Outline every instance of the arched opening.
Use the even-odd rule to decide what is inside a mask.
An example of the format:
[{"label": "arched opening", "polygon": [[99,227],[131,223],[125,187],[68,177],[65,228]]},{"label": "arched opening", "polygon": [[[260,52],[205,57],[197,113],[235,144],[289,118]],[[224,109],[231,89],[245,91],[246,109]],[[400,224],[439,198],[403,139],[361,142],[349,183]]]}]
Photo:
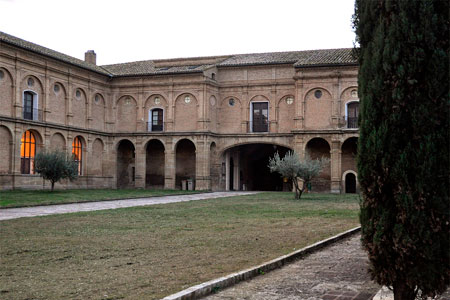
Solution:
[{"label": "arched opening", "polygon": [[154,139],[148,142],[146,146],[146,187],[151,188],[164,188],[164,183],[165,173],[164,169],[165,165],[165,148],[162,142],[158,140]]},{"label": "arched opening", "polygon": [[356,193],[356,177],[354,173],[347,173],[345,177],[345,193]]},{"label": "arched opening", "polygon": [[195,146],[193,142],[187,139],[181,139],[176,145],[176,179],[175,183],[177,188],[182,188],[182,182],[185,180],[192,180],[193,184],[192,189],[195,189],[196,160],[196,150]]},{"label": "arched opening", "polygon": [[[312,159],[319,159],[323,157],[330,159],[330,146],[326,140],[322,138],[313,138],[307,143],[306,148],[306,154]],[[312,179],[311,183],[311,191],[316,192],[329,192],[331,188],[331,163],[329,160],[329,163],[325,165],[322,171],[318,177]]]},{"label": "arched opening", "polygon": [[0,144],[0,174],[6,174],[11,172],[12,156],[12,136],[9,129],[7,127],[3,126],[0,125],[0,140],[2,141]]},{"label": "arched opening", "polygon": [[120,140],[117,150],[117,188],[127,188],[134,187],[135,177],[135,148],[132,142],[128,140]]},{"label": "arched opening", "polygon": [[248,190],[275,191],[290,190],[289,183],[283,182],[283,178],[277,173],[271,173],[268,167],[269,162],[269,158],[273,157],[277,151],[282,158],[290,149],[282,146],[271,144],[247,144],[233,147],[224,152],[223,159],[226,173],[224,185],[225,190]]},{"label": "arched opening", "polygon": [[341,147],[341,169],[343,172],[349,170],[355,171],[356,173],[356,162],[357,148],[358,138],[356,137],[351,137],[344,141],[344,142]]}]

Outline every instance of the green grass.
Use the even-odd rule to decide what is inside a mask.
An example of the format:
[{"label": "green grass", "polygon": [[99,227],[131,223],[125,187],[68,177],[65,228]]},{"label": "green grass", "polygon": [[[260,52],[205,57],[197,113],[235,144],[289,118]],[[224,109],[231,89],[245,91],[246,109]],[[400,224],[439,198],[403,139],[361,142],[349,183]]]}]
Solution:
[{"label": "green grass", "polygon": [[358,197],[354,195],[333,195],[311,194],[304,195],[300,201],[293,200],[293,193],[263,193],[254,195],[121,209],[19,219],[0,222],[0,299],[158,299],[196,284],[262,263],[359,225],[358,218],[359,206]]},{"label": "green grass", "polygon": [[192,193],[199,192],[197,191],[165,190],[135,189],[77,189],[75,190],[56,190],[52,192],[48,190],[22,190],[0,191],[0,208],[21,207],[43,205],[98,201],[116,199],[147,197],[168,195]]}]

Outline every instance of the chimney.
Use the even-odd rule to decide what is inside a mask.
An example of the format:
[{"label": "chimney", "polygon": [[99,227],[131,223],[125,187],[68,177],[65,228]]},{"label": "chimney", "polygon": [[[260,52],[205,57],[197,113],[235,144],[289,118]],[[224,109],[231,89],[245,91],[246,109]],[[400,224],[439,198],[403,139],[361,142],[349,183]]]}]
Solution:
[{"label": "chimney", "polygon": [[96,65],[96,52],[95,54],[94,50],[88,50],[85,54],[85,62],[90,63]]}]

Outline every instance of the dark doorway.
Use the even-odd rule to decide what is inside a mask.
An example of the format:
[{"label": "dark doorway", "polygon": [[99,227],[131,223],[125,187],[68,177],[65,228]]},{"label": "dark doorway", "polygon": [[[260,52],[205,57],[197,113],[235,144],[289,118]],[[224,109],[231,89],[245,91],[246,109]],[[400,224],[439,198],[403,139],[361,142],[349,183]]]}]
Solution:
[{"label": "dark doorway", "polygon": [[128,140],[123,140],[119,142],[117,153],[117,188],[129,188],[134,187],[135,179],[135,148],[133,144]]},{"label": "dark doorway", "polygon": [[356,193],[356,176],[352,173],[347,173],[345,177],[345,189],[346,193]]},{"label": "dark doorway", "polygon": [[155,139],[148,142],[146,148],[146,187],[157,188],[164,188],[164,183],[165,169],[164,171],[165,163],[165,153],[164,155],[165,148],[161,141]]},{"label": "dark doorway", "polygon": [[[236,167],[236,161],[234,161],[230,158],[229,188],[236,190],[249,190],[272,191],[282,191],[285,184],[283,184],[283,178],[277,173],[271,173],[268,167],[269,162],[269,158],[273,157],[277,151],[282,158],[290,149],[285,147],[271,144],[249,144],[234,147],[228,150],[230,152],[230,156],[239,155],[239,161]],[[239,182],[239,186],[235,186],[233,183],[235,174],[231,172],[234,168],[238,168],[239,170],[237,174],[240,174]]]},{"label": "dark doorway", "polygon": [[196,150],[195,146],[192,141],[186,139],[182,139],[177,143],[176,148],[176,187],[182,189],[182,180],[191,180],[195,181],[196,167]]}]

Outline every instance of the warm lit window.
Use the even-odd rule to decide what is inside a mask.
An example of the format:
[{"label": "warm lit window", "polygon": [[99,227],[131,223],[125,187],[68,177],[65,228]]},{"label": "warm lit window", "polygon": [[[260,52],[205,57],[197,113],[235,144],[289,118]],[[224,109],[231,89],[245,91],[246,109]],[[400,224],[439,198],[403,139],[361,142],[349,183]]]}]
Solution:
[{"label": "warm lit window", "polygon": [[36,140],[32,132],[31,131],[27,131],[22,135],[21,144],[21,174],[34,174],[34,160],[36,152]]},{"label": "warm lit window", "polygon": [[75,137],[75,138],[72,145],[72,154],[75,161],[77,162],[78,166],[78,175],[82,175],[82,145],[81,140],[79,137]]}]

